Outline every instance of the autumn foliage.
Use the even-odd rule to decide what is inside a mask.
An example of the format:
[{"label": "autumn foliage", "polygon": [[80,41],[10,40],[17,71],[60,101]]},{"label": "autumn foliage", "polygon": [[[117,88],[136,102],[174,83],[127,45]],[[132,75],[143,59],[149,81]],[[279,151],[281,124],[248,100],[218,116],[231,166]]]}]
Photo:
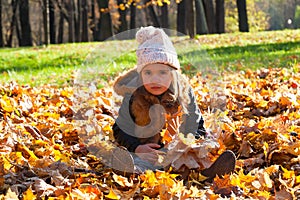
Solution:
[{"label": "autumn foliage", "polygon": [[[197,96],[197,101],[203,113],[206,128],[210,139],[195,140],[181,136],[174,145],[185,150],[183,151],[170,150],[171,167],[165,171],[149,171],[140,175],[123,175],[112,170],[105,162],[105,153],[109,154],[113,147],[112,126],[116,112],[113,102],[113,94],[109,88],[97,89],[93,92],[89,108],[86,110],[74,109],[74,95],[76,91],[73,87],[56,88],[51,86],[31,87],[13,82],[0,86],[0,199],[142,199],[219,199],[229,197],[233,199],[294,199],[300,196],[300,93],[300,65],[288,69],[265,69],[233,73],[224,73],[221,78],[197,75],[190,80]],[[231,149],[238,158],[235,173],[221,177],[216,177],[212,183],[206,183],[203,176],[195,168],[206,168],[225,149]],[[80,136],[89,134],[93,140],[99,139],[94,151],[88,151],[86,140],[84,143]],[[192,169],[187,178],[183,179],[180,169],[185,168]],[[186,151],[198,152],[192,159],[186,160]],[[93,125],[78,126],[78,121],[90,120]],[[165,142],[172,143],[173,134],[169,134]],[[93,114],[88,114],[91,109]]]}]

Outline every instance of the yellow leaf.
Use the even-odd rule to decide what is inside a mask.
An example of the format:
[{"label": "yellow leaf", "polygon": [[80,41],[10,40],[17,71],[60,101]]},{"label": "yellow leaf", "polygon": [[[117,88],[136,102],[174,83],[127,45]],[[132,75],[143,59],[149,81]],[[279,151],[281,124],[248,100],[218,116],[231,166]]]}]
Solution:
[{"label": "yellow leaf", "polygon": [[259,107],[263,108],[267,107],[268,103],[268,101],[263,100],[261,101],[260,102],[258,106]]},{"label": "yellow leaf", "polygon": [[153,171],[149,170],[147,170],[144,175],[141,176],[141,177],[144,181],[141,185],[141,186],[146,188],[151,187],[153,187],[157,185],[158,184],[158,180],[157,180],[155,175]]},{"label": "yellow leaf", "polygon": [[26,159],[22,156],[22,152],[12,152],[10,155],[9,159],[10,159],[16,163],[22,165],[24,165],[26,161]]},{"label": "yellow leaf", "polygon": [[109,194],[104,196],[107,198],[117,200],[121,198],[112,190],[112,189],[111,187]]},{"label": "yellow leaf", "polygon": [[70,161],[69,157],[62,153],[58,150],[53,150],[55,162],[56,161],[62,160],[60,161],[68,163]]},{"label": "yellow leaf", "polygon": [[300,182],[300,175],[296,176],[296,184],[299,184]]},{"label": "yellow leaf", "polygon": [[23,194],[23,200],[35,200],[36,199],[36,195],[34,195],[32,190],[30,186]]},{"label": "yellow leaf", "polygon": [[124,4],[123,3],[119,5],[120,10],[125,10],[126,8]]},{"label": "yellow leaf", "polygon": [[170,5],[170,0],[164,0],[163,2],[169,5]]},{"label": "yellow leaf", "polygon": [[270,199],[270,195],[271,196],[269,192],[267,191],[266,191],[262,190],[264,191],[256,190],[254,193],[255,196],[258,197],[264,197],[266,199]]},{"label": "yellow leaf", "polygon": [[37,157],[36,156],[29,148],[24,145],[22,145],[22,147],[30,156],[33,160],[37,160],[39,158]]},{"label": "yellow leaf", "polygon": [[14,110],[14,106],[13,106],[11,101],[10,98],[5,95],[6,96],[3,96],[0,100],[0,105],[4,111],[9,112],[9,113],[13,111]]},{"label": "yellow leaf", "polygon": [[267,157],[267,153],[268,153],[269,146],[267,142],[264,142],[264,144],[263,148],[265,157]]},{"label": "yellow leaf", "polygon": [[[0,170],[3,170],[3,172],[6,170],[10,170],[12,166],[12,164],[10,163],[6,157],[4,157],[4,155],[1,155],[0,159],[1,165],[4,165],[2,167],[4,168]],[[10,155],[5,155],[7,156],[8,156]]]},{"label": "yellow leaf", "polygon": [[284,173],[283,174],[283,178],[288,179],[294,178],[295,176],[295,172],[294,171],[290,171],[286,169],[283,167],[282,168],[282,169]]}]

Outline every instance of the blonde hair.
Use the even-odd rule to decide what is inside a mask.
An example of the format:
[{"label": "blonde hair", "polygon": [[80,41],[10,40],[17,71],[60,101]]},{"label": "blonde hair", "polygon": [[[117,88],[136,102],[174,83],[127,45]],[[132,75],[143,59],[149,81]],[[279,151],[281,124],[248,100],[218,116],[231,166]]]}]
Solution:
[{"label": "blonde hair", "polygon": [[182,110],[184,114],[187,114],[188,112],[188,108],[187,110],[188,105],[190,102],[191,101],[189,93],[190,88],[188,82],[187,78],[183,75],[178,72],[178,70],[176,70],[172,69],[171,71],[172,77],[173,79],[169,88],[174,94],[174,97],[178,100],[180,105],[182,106]]}]

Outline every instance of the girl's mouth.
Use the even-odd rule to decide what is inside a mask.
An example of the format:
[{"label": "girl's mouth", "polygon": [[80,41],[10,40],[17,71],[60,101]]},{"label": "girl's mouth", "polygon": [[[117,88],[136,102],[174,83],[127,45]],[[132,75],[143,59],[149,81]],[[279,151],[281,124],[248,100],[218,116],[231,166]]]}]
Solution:
[{"label": "girl's mouth", "polygon": [[161,89],[161,87],[159,86],[152,86],[151,89],[156,90]]}]

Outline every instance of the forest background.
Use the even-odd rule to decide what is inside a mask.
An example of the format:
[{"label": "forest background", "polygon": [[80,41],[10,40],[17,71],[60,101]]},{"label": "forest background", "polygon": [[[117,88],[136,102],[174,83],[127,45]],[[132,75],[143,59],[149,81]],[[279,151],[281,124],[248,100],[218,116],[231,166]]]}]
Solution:
[{"label": "forest background", "polygon": [[118,33],[143,26],[150,25],[175,30],[180,33],[194,37],[198,34],[229,33],[238,31],[245,32],[253,31],[276,30],[289,28],[294,29],[299,28],[300,24],[300,0],[288,0],[284,1],[276,0],[239,0],[235,1],[225,0],[113,0],[9,0],[0,0],[0,47],[37,46],[45,44],[68,43],[79,42],[102,41],[112,37]]},{"label": "forest background", "polygon": [[[265,1],[243,0],[234,1],[210,0],[155,1],[55,0],[0,0],[1,12],[0,87],[0,199],[188,199],[294,199],[300,198],[300,64],[299,0],[280,1],[276,0]],[[171,38],[177,46],[181,42],[187,45],[177,49],[183,72],[190,76],[190,82],[197,96],[197,102],[202,112],[208,132],[214,135],[218,142],[179,138],[172,140],[181,144],[171,149],[172,166],[175,171],[148,171],[144,174],[129,176],[115,172],[105,161],[106,153],[113,157],[114,142],[112,128],[120,101],[112,92],[112,83],[116,74],[135,64],[134,40],[104,41],[110,38],[117,38],[119,32],[148,25],[153,25],[176,30],[189,36]],[[212,184],[206,184],[197,170],[192,170],[187,179],[183,180],[178,167],[193,169],[206,158],[214,159],[226,149],[232,150],[237,156],[235,172],[222,178],[217,177]],[[78,81],[83,81],[84,89],[77,86]],[[82,136],[88,136],[88,144],[84,143]],[[84,71],[89,71],[87,82],[85,77]],[[116,51],[123,48],[131,51]],[[163,129],[162,136],[168,136]],[[110,73],[103,73],[102,68]],[[210,152],[204,151],[209,146]],[[191,73],[196,69],[196,74]]]}]

